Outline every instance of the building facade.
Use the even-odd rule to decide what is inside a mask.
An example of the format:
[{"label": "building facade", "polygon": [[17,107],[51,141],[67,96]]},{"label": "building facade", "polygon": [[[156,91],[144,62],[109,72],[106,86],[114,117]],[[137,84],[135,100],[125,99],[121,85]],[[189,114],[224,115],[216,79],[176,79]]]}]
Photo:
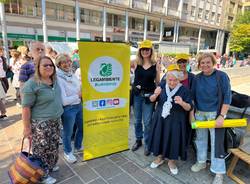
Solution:
[{"label": "building facade", "polygon": [[222,54],[225,50],[229,28],[227,25],[234,20],[233,19],[237,12],[242,11],[243,5],[240,0],[75,0],[63,0],[59,1],[55,0],[9,0],[4,6],[6,20],[8,41],[11,46],[15,46],[23,42],[27,42],[35,40],[62,41],[90,40],[99,41],[141,41],[147,39],[155,41],[163,41],[172,42],[178,44],[184,43],[190,45],[190,51],[194,53],[201,49],[216,49]]}]

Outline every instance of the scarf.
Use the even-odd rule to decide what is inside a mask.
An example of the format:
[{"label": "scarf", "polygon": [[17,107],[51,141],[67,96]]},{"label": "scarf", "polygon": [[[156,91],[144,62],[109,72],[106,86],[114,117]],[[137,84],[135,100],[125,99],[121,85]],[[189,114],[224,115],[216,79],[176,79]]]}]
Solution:
[{"label": "scarf", "polygon": [[68,82],[72,82],[73,81],[72,72],[66,72],[58,68],[57,71],[57,76],[67,81]]},{"label": "scarf", "polygon": [[173,99],[172,98],[176,93],[182,85],[180,82],[171,92],[169,86],[168,87],[167,83],[165,87],[167,96],[167,101],[165,101],[163,105],[162,114],[161,114],[163,118],[166,118],[170,113],[170,111],[172,107],[172,103]]}]

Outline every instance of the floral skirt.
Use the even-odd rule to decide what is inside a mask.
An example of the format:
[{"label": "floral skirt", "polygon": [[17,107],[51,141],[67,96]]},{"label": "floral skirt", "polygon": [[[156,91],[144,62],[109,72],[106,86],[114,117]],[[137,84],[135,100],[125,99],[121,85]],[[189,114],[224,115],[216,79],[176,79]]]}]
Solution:
[{"label": "floral skirt", "polygon": [[51,170],[56,164],[58,160],[59,156],[59,140],[60,136],[61,118],[56,118],[58,119],[46,120],[32,120],[31,126],[32,132],[32,151],[34,156],[39,158],[42,160],[44,167],[45,170]]}]

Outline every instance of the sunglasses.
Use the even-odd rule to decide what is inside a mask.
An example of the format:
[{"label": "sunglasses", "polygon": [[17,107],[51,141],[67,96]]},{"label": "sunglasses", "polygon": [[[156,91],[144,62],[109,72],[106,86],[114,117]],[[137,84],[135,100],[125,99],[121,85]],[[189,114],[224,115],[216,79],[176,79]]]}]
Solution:
[{"label": "sunglasses", "polygon": [[41,65],[45,68],[50,67],[54,67],[54,65],[52,64],[43,64],[45,65]]},{"label": "sunglasses", "polygon": [[186,61],[177,61],[177,64],[186,64],[188,62]]},{"label": "sunglasses", "polygon": [[151,50],[150,48],[141,48],[141,51],[147,51],[147,52]]}]

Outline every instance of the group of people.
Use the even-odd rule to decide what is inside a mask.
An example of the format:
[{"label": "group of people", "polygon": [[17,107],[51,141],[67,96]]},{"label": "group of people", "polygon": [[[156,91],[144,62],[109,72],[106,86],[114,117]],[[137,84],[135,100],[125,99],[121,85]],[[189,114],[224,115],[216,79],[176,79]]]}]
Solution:
[{"label": "group of people", "polygon": [[[57,162],[59,157],[59,140],[62,138],[65,160],[70,163],[74,163],[78,160],[74,154],[83,150],[82,140],[83,142],[83,125],[82,102],[81,83],[79,79],[72,70],[72,61],[70,56],[66,54],[58,54],[50,47],[46,48],[44,44],[40,42],[32,42],[30,48],[24,46],[20,46],[15,50],[11,50],[11,56],[9,68],[13,73],[12,85],[16,90],[16,95],[17,105],[22,107],[23,134],[25,138],[31,139],[31,144],[33,156],[40,159],[46,175],[41,179],[41,183],[50,184],[55,183],[56,179],[50,176],[50,172],[54,172],[58,170]],[[72,148],[71,143],[72,137],[74,140],[74,147]],[[3,116],[5,111],[0,109]]]},{"label": "group of people", "polygon": [[133,103],[135,118],[135,135],[136,141],[132,147],[132,151],[136,151],[143,145],[142,140],[144,137],[144,155],[147,156],[152,153],[156,158],[150,165],[151,168],[156,168],[168,160],[168,166],[172,174],[178,174],[178,168],[176,163],[179,159],[186,160],[188,156],[187,152],[192,136],[191,122],[197,120],[203,121],[212,120],[216,120],[216,128],[204,129],[197,129],[195,133],[195,142],[197,150],[197,162],[190,168],[194,172],[198,172],[207,167],[206,160],[207,160],[208,134],[210,131],[211,145],[211,165],[210,170],[216,174],[212,184],[223,184],[223,175],[226,171],[224,156],[226,151],[224,145],[225,130],[222,126],[231,102],[231,90],[229,78],[226,73],[215,69],[216,60],[213,54],[207,53],[203,53],[197,58],[198,68],[202,71],[197,75],[187,72],[186,67],[188,63],[188,58],[179,58],[175,64],[170,64],[167,68],[166,74],[160,79],[161,66],[160,62],[155,62],[153,49],[151,41],[145,39],[140,45],[137,56],[137,59],[132,62],[133,67],[135,70],[135,76],[133,86]]},{"label": "group of people", "polygon": [[[165,75],[161,77],[162,63],[155,59],[152,42],[146,39],[140,45],[137,55],[137,59],[133,61],[131,66],[134,70],[135,76],[132,88],[133,104],[135,119],[134,127],[136,140],[131,149],[135,152],[144,144],[144,155],[148,157],[151,153],[157,158],[151,163],[150,168],[157,168],[167,160],[170,171],[174,175],[178,174],[177,160],[184,160],[188,159],[188,146],[192,140],[193,134],[190,123],[195,120],[216,120],[216,128],[204,129],[196,129],[195,143],[197,150],[197,162],[190,168],[194,173],[206,168],[208,141],[209,131],[211,140],[211,171],[216,174],[212,184],[221,184],[226,170],[224,157],[225,153],[224,145],[225,129],[221,128],[231,102],[231,94],[229,78],[224,72],[215,69],[216,59],[212,54],[204,53],[197,58],[198,67],[201,71],[197,76],[187,71],[188,58],[180,58],[167,66]],[[74,63],[68,54],[58,54],[50,47],[46,49],[42,42],[33,42],[30,48],[23,46],[11,51],[10,67],[14,75],[11,83],[16,90],[17,103],[22,105],[22,117],[24,129],[23,136],[32,139],[32,151],[34,155],[41,159],[46,175],[42,178],[42,182],[48,184],[56,183],[56,179],[48,174],[59,169],[57,165],[59,148],[59,140],[62,136],[64,151],[64,159],[70,163],[77,162],[74,152],[82,151],[83,129],[82,98],[79,63]],[[0,93],[6,77],[2,73],[6,70],[5,61],[1,53],[4,51],[0,49],[0,76],[1,80]],[[0,104],[1,117],[5,115],[6,111],[2,104],[2,99],[0,95]],[[72,136],[74,136],[74,149],[71,145]]]}]

